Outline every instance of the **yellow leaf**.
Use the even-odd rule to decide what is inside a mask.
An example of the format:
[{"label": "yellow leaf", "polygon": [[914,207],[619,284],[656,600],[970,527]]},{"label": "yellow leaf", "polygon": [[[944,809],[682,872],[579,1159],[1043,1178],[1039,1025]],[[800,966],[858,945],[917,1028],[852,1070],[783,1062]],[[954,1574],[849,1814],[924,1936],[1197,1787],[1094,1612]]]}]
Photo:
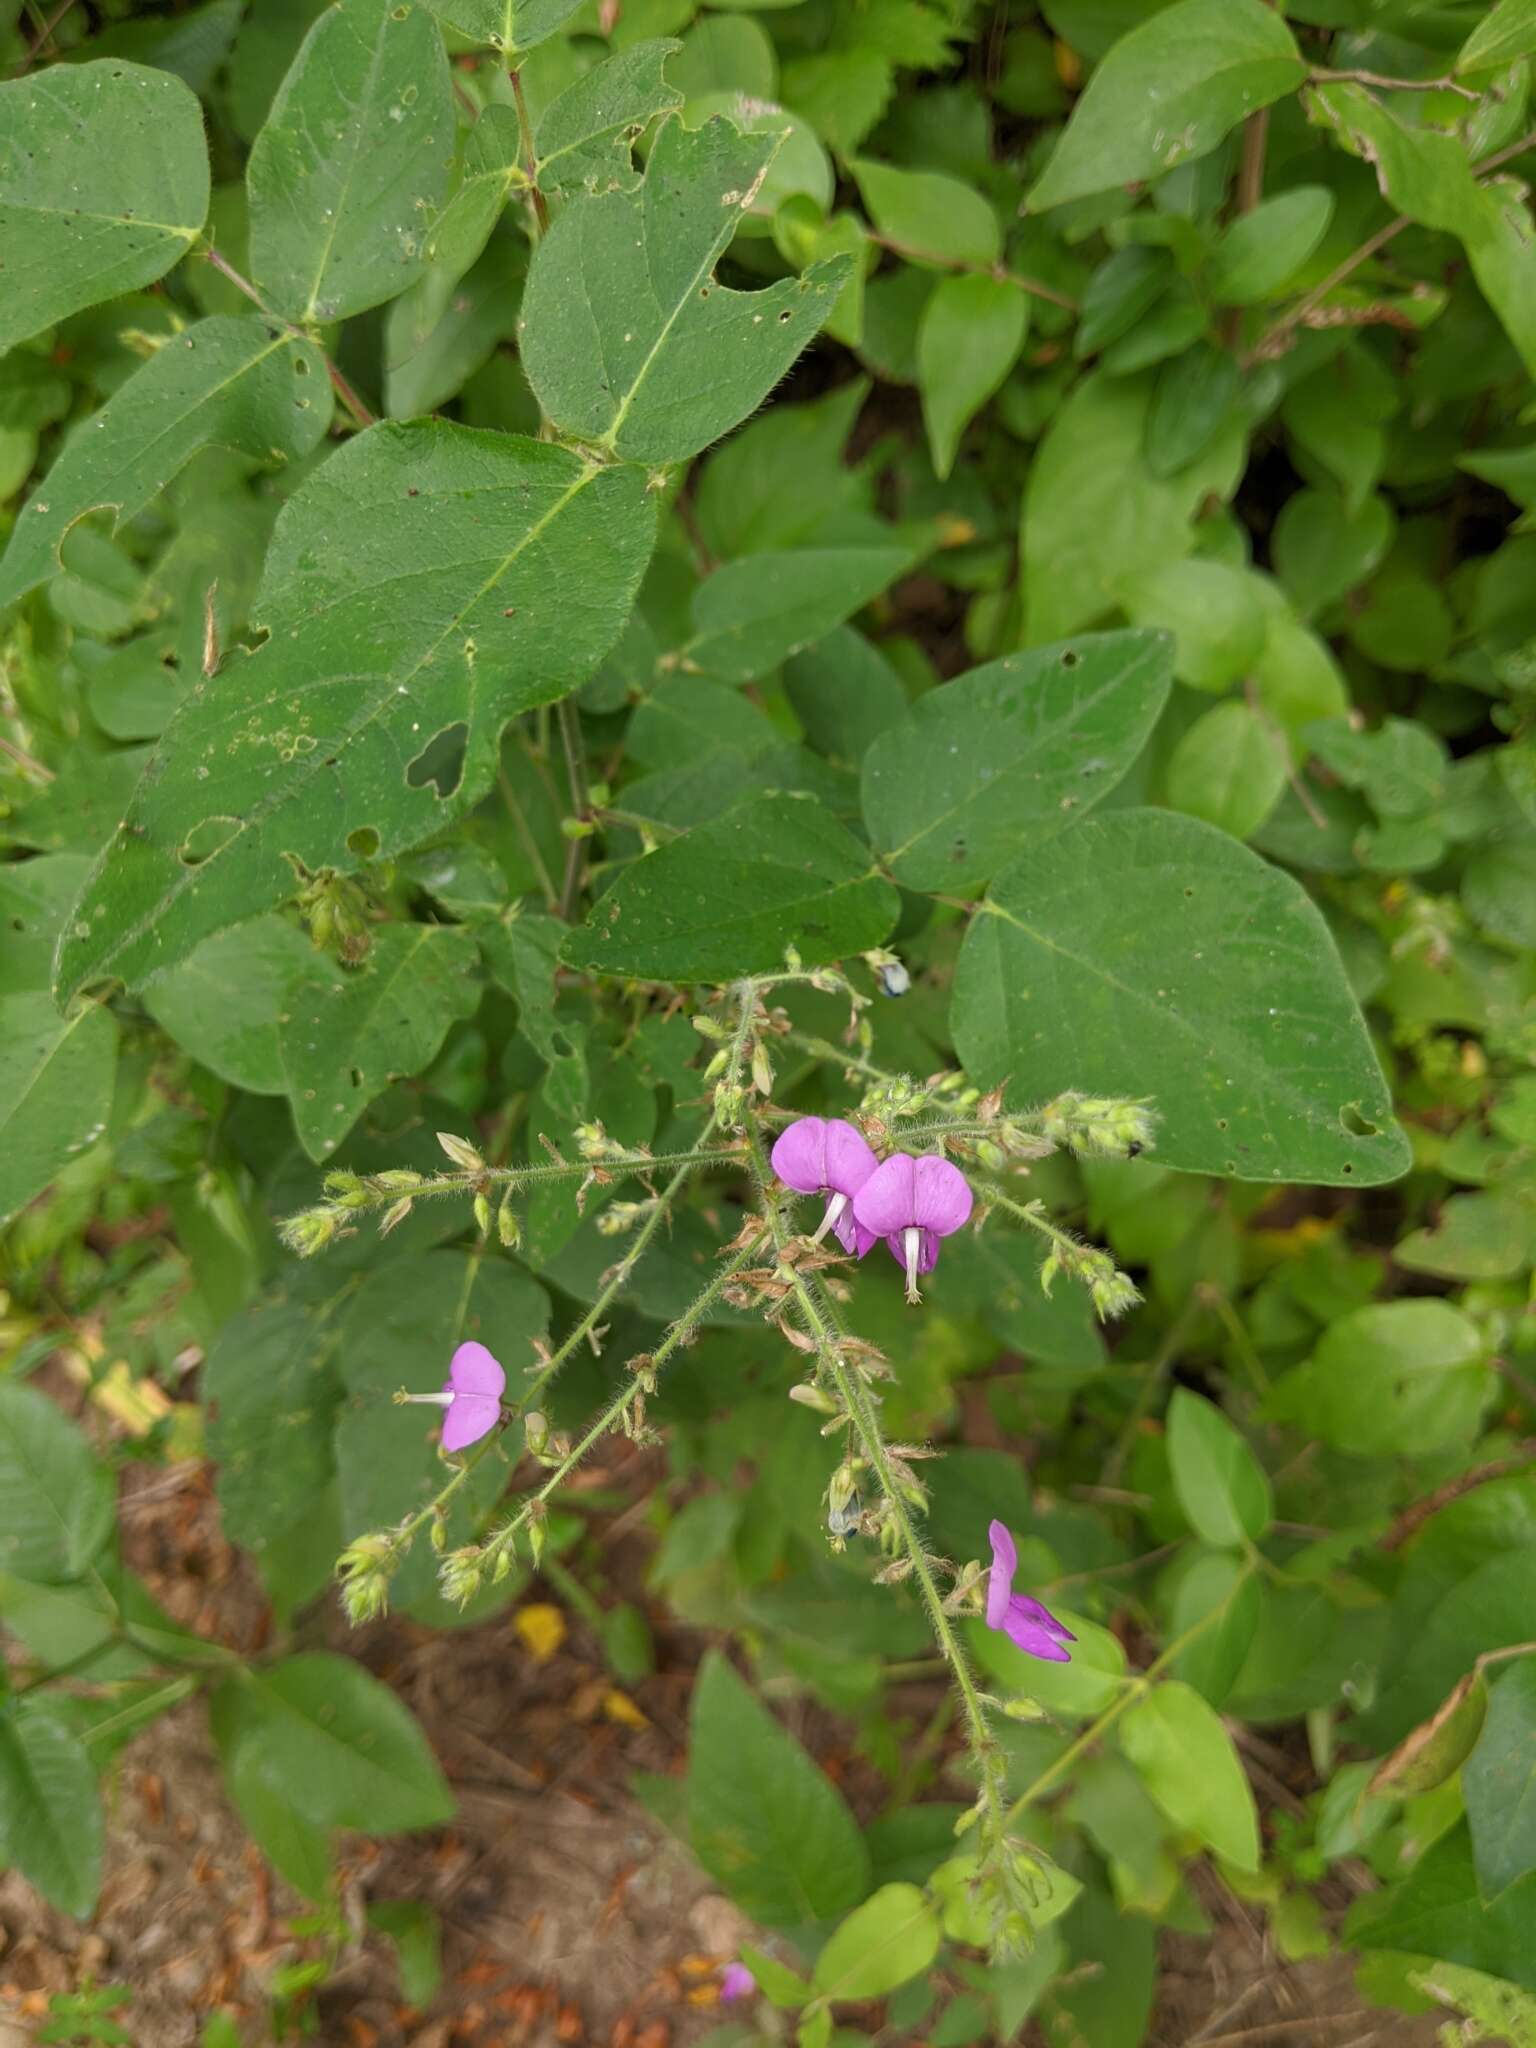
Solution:
[{"label": "yellow leaf", "polygon": [[514,1616],[514,1626],[536,1662],[543,1664],[553,1657],[565,1641],[567,1630],[566,1620],[561,1610],[552,1604],[535,1603],[522,1607]]},{"label": "yellow leaf", "polygon": [[603,1704],[605,1714],[610,1720],[634,1729],[645,1729],[650,1725],[647,1717],[629,1696],[617,1688],[611,1688],[605,1694]]}]

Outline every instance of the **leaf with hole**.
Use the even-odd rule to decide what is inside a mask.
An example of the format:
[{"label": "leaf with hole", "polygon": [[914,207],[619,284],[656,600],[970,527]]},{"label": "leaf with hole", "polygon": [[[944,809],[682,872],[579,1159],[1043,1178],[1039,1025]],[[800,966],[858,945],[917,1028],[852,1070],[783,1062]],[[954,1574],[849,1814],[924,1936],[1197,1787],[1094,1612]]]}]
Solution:
[{"label": "leaf with hole", "polygon": [[282,312],[303,323],[339,321],[395,296],[412,283],[424,264],[428,231],[448,195],[455,130],[451,86],[440,32],[431,15],[412,0],[339,0],[310,29],[253,145],[247,168],[251,259],[256,284]]},{"label": "leaf with hole", "polygon": [[181,81],[163,72],[117,59],[55,66],[0,86],[0,244],[4,249],[5,290],[0,297],[0,349],[6,349],[81,309],[149,285],[186,255],[203,224],[210,196],[208,158],[199,103]]},{"label": "leaf with hole", "polygon": [[654,517],[643,471],[589,466],[564,448],[435,421],[376,427],[350,441],[309,478],[279,516],[254,614],[269,638],[253,656],[234,655],[214,682],[195,687],[163,737],[122,825],[101,856],[60,954],[62,988],[108,974],[134,984],[185,959],[202,940],[291,896],[305,873],[352,870],[431,838],[476,802],[495,776],[500,732],[516,713],[553,700],[585,679],[619,633],[650,548]]},{"label": "leaf with hole", "polygon": [[759,292],[741,293],[715,282],[713,270],[760,187],[778,143],[772,136],[746,135],[718,116],[695,131],[674,116],[662,122],[638,189],[576,195],[562,210],[533,256],[519,330],[526,374],[547,415],[566,434],[638,463],[681,462],[754,411],[829,316],[851,264],[835,258]]},{"label": "leaf with hole", "polygon": [[538,184],[548,194],[588,189],[633,189],[641,180],[632,163],[632,146],[653,118],[682,106],[683,94],[664,79],[664,65],[683,46],[675,40],[646,40],[619,51],[578,78],[541,113],[534,133]]},{"label": "leaf with hole", "polygon": [[956,975],[950,1021],[969,1077],[983,1087],[1009,1082],[1015,1101],[1035,1101],[1072,1087],[1114,1096],[1151,1096],[1160,1114],[1156,1157],[1166,1165],[1242,1178],[1366,1185],[1398,1177],[1409,1164],[1408,1142],[1392,1119],[1390,1095],[1328,928],[1299,885],[1214,827],[1165,811],[1130,809],[1086,822],[1003,871],[966,937]]},{"label": "leaf with hole", "polygon": [[865,823],[897,881],[911,889],[956,891],[981,885],[1026,849],[1042,846],[1075,823],[1116,786],[1139,754],[1166,703],[1172,680],[1172,645],[1167,635],[1151,631],[1084,635],[1073,641],[1008,655],[922,695],[902,720],[877,736],[864,759],[861,784]]},{"label": "leaf with hole", "polygon": [[58,551],[68,529],[91,510],[109,508],[117,528],[144,508],[204,447],[215,446],[262,463],[284,464],[304,459],[325,436],[333,407],[323,356],[316,346],[272,321],[253,317],[208,319],[169,339],[73,435],[19,515],[0,567],[0,609],[58,571]]}]

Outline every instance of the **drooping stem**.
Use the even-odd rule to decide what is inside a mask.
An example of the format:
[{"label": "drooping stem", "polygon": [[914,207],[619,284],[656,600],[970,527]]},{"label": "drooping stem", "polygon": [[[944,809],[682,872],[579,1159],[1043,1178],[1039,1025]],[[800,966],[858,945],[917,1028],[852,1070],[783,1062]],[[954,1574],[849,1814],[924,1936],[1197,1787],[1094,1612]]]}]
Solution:
[{"label": "drooping stem", "polygon": [[[291,336],[305,340],[318,348],[313,336],[270,308],[252,283],[234,268],[211,242],[204,247],[204,259],[256,306],[266,317],[275,321]],[[357,425],[366,428],[376,423],[376,418],[326,351],[320,351],[331,385]]]},{"label": "drooping stem", "polygon": [[549,214],[547,201],[537,182],[537,164],[533,130],[519,68],[511,67],[509,74],[517,115],[525,169],[538,232],[541,236],[549,227]]}]

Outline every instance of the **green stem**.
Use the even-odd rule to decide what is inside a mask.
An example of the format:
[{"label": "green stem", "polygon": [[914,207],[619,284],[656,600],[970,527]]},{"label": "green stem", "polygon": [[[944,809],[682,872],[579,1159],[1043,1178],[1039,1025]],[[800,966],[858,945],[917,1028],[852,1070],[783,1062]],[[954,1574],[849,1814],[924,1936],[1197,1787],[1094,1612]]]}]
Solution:
[{"label": "green stem", "polygon": [[675,1168],[686,1173],[709,1165],[741,1165],[741,1153],[735,1146],[728,1145],[652,1155],[633,1153],[593,1162],[565,1162],[470,1169],[427,1177],[414,1186],[398,1185],[381,1189],[364,1179],[360,1191],[339,1206],[346,1212],[359,1214],[396,1203],[404,1196],[414,1199],[488,1191],[491,1187],[513,1189],[581,1178],[595,1169],[613,1177],[638,1177]]},{"label": "green stem", "polygon": [[548,231],[549,224],[548,204],[537,182],[537,163],[533,128],[526,101],[520,70],[514,66],[508,71],[516,109],[529,192],[533,204],[538,236]]},{"label": "green stem", "polygon": [[838,1351],[834,1312],[821,1306],[797,1266],[788,1259],[791,1235],[784,1222],[781,1206],[772,1191],[772,1179],[760,1123],[752,1112],[747,1123],[755,1174],[763,1194],[764,1210],[782,1271],[787,1275],[802,1324],[814,1343],[818,1363],[836,1389],[849,1416],[862,1453],[875,1472],[897,1537],[920,1593],[934,1635],[961,1701],[991,1842],[1000,1842],[1004,1830],[992,1761],[997,1751],[969,1666],[947,1613],[928,1557],[891,1464],[890,1455],[863,1381],[847,1366]]},{"label": "green stem", "polygon": [[[557,719],[566,763],[572,817],[583,825],[590,824],[591,809],[579,715],[571,697],[567,695],[557,703]],[[566,923],[573,920],[579,895],[587,848],[586,835],[571,837],[567,842],[565,866],[557,913]]]},{"label": "green stem", "polygon": [[1155,1679],[1194,1642],[1223,1617],[1254,1570],[1251,1558],[1229,1589],[1224,1599],[1171,1643],[1144,1672],[1125,1681],[1123,1689],[1089,1726],[1014,1800],[1005,1817],[1005,1825],[1012,1826],[1035,1801],[1088,1753],[1131,1705],[1143,1697]]}]

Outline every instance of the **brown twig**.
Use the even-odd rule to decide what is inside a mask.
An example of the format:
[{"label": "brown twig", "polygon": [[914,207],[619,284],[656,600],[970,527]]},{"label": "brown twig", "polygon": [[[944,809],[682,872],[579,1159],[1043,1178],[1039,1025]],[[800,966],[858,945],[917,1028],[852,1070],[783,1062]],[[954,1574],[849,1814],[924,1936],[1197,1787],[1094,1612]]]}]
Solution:
[{"label": "brown twig", "polygon": [[1385,75],[1363,69],[1315,69],[1309,73],[1308,83],[1353,82],[1385,89],[1413,91],[1450,91],[1475,102],[1480,97],[1477,92],[1447,77],[1439,77],[1427,80]]},{"label": "brown twig", "polygon": [[513,66],[509,73],[519,125],[520,136],[531,198],[540,233],[548,232],[549,214],[547,201],[537,182],[537,161],[534,144],[534,135],[519,69]]},{"label": "brown twig", "polygon": [[1394,1552],[1402,1547],[1426,1521],[1452,1502],[1484,1485],[1522,1470],[1536,1462],[1536,1437],[1522,1441],[1511,1455],[1480,1465],[1449,1481],[1400,1512],[1381,1540],[1379,1547],[1385,1552]]},{"label": "brown twig", "polygon": [[[1246,359],[1245,368],[1284,353],[1294,332],[1337,286],[1342,283],[1412,223],[1406,215],[1400,215],[1379,229],[1335,268],[1322,282],[1303,297],[1257,343]],[[1536,129],[1473,166],[1475,176],[1481,180],[1536,147]]]},{"label": "brown twig", "polygon": [[53,15],[45,21],[14,74],[17,79],[25,75],[51,40],[55,29],[74,4],[74,0],[62,0]]},{"label": "brown twig", "polygon": [[[269,307],[254,286],[226,260],[214,245],[208,244],[204,251],[205,260],[255,305],[267,317],[278,321],[290,335],[318,344],[299,327]],[[376,418],[323,348],[321,353],[331,385],[358,425],[365,428],[376,423]]]},{"label": "brown twig", "polygon": [[916,248],[866,228],[866,240],[910,261],[929,263],[941,268],[967,273],[988,275],[1075,314],[1080,310],[1079,301],[1037,280],[1012,271],[1001,264],[974,263]]},{"label": "brown twig", "polygon": [[57,778],[55,772],[0,734],[0,751],[25,771],[34,774],[47,783]]}]

